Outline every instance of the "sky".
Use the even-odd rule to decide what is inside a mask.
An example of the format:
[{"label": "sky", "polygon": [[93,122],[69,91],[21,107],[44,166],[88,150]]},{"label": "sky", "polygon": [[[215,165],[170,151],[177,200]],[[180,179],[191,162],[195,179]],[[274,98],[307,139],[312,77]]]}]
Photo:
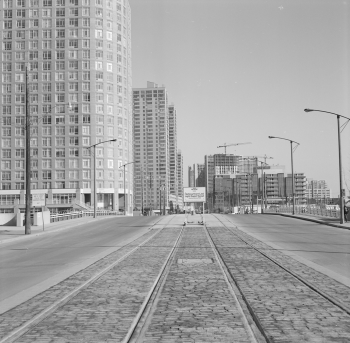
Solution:
[{"label": "sky", "polygon": [[[129,0],[132,13],[132,52],[133,88],[146,87],[148,80],[166,86],[169,99],[177,108],[178,147],[182,152],[184,159],[184,186],[187,186],[187,168],[195,163],[204,163],[204,155],[224,152],[218,145],[248,142],[253,144],[228,147],[227,153],[248,156],[269,156],[267,163],[285,165],[287,174],[291,172],[290,145],[288,141],[267,138],[271,135],[293,140],[300,144],[294,153],[294,172],[305,172],[306,177],[326,181],[331,188],[333,197],[339,195],[339,176],[337,120],[335,115],[317,112],[304,113],[305,108],[324,110],[350,117],[349,98],[350,24],[350,1],[327,0]],[[350,192],[350,125],[346,125],[341,135],[342,143],[343,174]]]}]

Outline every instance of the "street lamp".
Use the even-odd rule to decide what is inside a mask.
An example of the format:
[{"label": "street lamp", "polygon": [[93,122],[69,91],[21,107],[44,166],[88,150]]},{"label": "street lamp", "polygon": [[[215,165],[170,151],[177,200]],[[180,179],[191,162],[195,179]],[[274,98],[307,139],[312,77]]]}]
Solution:
[{"label": "street lamp", "polygon": [[332,112],[307,108],[303,110],[306,112],[321,112],[336,115],[337,117],[337,122],[338,140],[338,144],[339,164],[339,183],[340,191],[339,195],[340,199],[340,224],[344,224],[344,214],[343,210],[344,206],[343,202],[343,190],[342,171],[342,167],[341,146],[341,138],[340,133],[341,135],[340,128],[340,117],[350,120],[350,118]]},{"label": "street lamp", "polygon": [[129,164],[135,163],[134,160],[133,162],[129,162],[119,167],[120,168],[122,168],[123,166],[124,170],[123,169],[124,176],[123,174],[124,178],[124,215],[126,215],[126,194],[125,179],[125,166]]},{"label": "street lamp", "polygon": [[[25,168],[26,174],[25,178],[26,182],[25,210],[25,234],[31,234],[30,212],[31,202],[31,186],[30,182],[31,174],[31,169],[30,146],[30,130],[31,126],[30,115],[29,90],[28,85],[28,71],[29,67],[27,64],[25,72],[25,92],[26,96],[25,109],[26,113],[25,132],[26,130],[25,137],[25,145],[26,149],[25,160]],[[51,113],[54,108],[61,105],[56,105],[49,110],[51,111],[44,114]],[[71,102],[67,104],[70,111],[72,108]],[[43,116],[39,118],[43,119]]]},{"label": "street lamp", "polygon": [[292,190],[293,206],[292,213],[294,216],[295,212],[295,202],[294,185],[294,176],[293,159],[293,143],[300,145],[300,143],[294,141],[289,139],[278,137],[272,136],[268,136],[268,138],[273,139],[277,139],[286,140],[290,142],[291,152],[291,160],[292,178]]},{"label": "street lamp", "polygon": [[90,147],[87,148],[90,149],[93,147],[94,149],[93,156],[94,154],[94,211],[93,218],[96,218],[96,192],[97,194],[96,185],[96,145],[98,145],[107,142],[114,142],[118,139],[111,139],[109,140],[103,141],[90,146]]}]

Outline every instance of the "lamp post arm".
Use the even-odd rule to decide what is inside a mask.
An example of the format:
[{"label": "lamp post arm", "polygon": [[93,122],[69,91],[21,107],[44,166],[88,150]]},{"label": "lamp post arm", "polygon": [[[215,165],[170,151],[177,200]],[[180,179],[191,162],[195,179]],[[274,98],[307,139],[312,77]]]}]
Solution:
[{"label": "lamp post arm", "polygon": [[306,112],[319,112],[331,114],[335,115],[339,117],[341,117],[345,119],[350,120],[350,118],[349,118],[345,116],[343,116],[333,112],[321,110],[313,109],[307,109],[309,108],[303,110]]},{"label": "lamp post arm", "polygon": [[285,140],[296,144],[299,145],[301,144],[297,142],[292,140],[280,137],[273,136],[269,136],[270,139],[276,138],[277,139]]}]

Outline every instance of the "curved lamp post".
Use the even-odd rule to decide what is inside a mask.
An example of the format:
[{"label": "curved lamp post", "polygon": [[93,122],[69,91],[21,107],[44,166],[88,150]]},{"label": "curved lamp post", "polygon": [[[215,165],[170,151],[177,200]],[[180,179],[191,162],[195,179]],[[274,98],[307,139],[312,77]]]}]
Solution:
[{"label": "curved lamp post", "polygon": [[[123,165],[118,168],[122,168],[123,166],[124,170],[123,172],[124,178],[124,215],[126,215],[126,194],[125,179],[125,166],[129,164],[135,163],[134,161],[132,162],[130,162]],[[130,192],[130,187],[129,190]]]},{"label": "curved lamp post", "polygon": [[294,179],[294,175],[293,158],[293,143],[299,145],[301,144],[297,142],[289,139],[278,137],[272,136],[268,136],[268,138],[273,139],[278,139],[285,140],[290,142],[291,154],[291,161],[292,179],[292,192],[293,206],[292,213],[294,216],[295,212],[295,202]]},{"label": "curved lamp post", "polygon": [[90,146],[88,149],[94,148],[94,211],[93,218],[96,218],[96,192],[97,194],[96,185],[96,146],[103,143],[108,142],[114,142],[118,140],[116,139],[111,139],[109,140],[103,141]]},{"label": "curved lamp post", "polygon": [[344,214],[343,210],[344,206],[343,195],[343,191],[342,170],[342,164],[341,149],[341,145],[340,124],[340,117],[350,120],[350,118],[332,112],[307,108],[303,110],[306,112],[321,112],[336,115],[337,117],[337,122],[338,140],[338,144],[339,164],[339,181],[340,191],[339,195],[340,201],[340,224],[344,224]]}]

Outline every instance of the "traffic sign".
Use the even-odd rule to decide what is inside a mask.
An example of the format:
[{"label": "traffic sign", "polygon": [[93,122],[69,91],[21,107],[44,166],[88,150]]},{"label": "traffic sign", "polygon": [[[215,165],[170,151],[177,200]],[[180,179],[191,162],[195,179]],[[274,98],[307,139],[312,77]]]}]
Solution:
[{"label": "traffic sign", "polygon": [[45,206],[45,198],[46,194],[44,193],[40,193],[38,194],[32,194],[32,205],[33,207],[38,206]]}]

